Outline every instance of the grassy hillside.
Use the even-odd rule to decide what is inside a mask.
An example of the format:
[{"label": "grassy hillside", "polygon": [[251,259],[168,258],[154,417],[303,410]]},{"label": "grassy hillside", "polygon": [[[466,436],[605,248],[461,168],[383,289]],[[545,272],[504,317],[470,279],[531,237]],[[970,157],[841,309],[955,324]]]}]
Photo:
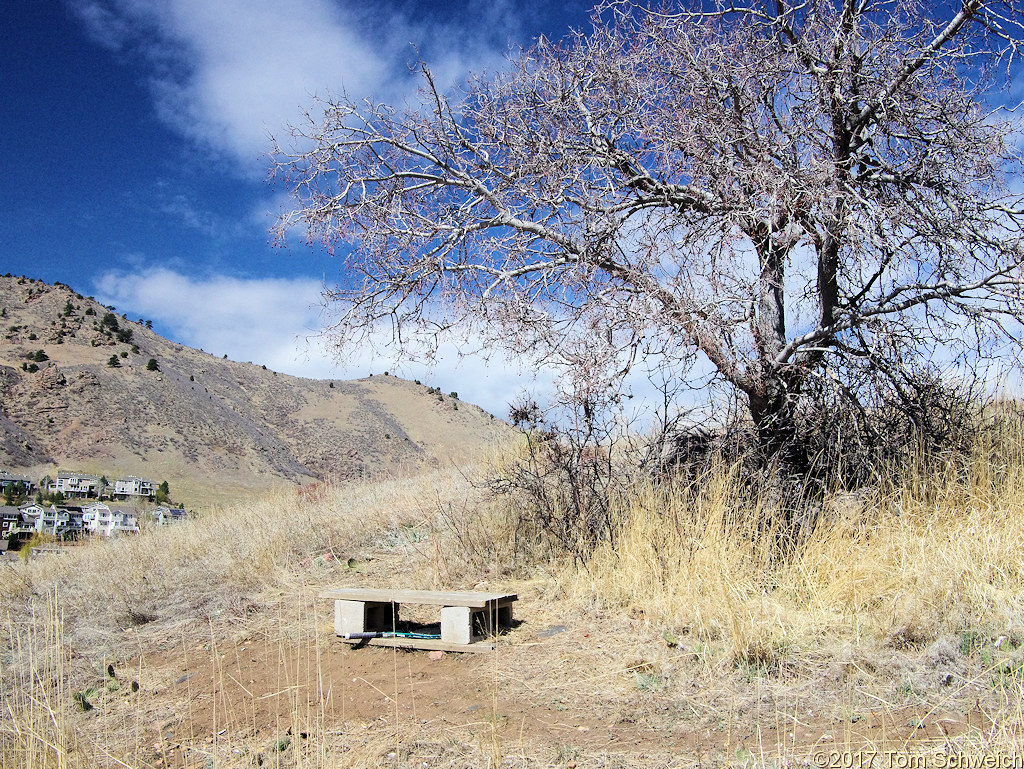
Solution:
[{"label": "grassy hillside", "polygon": [[[27,472],[37,479],[59,467],[118,477],[130,474],[169,482],[174,499],[194,506],[226,501],[279,485],[408,473],[473,456],[509,436],[509,426],[469,403],[429,392],[429,387],[386,375],[354,381],[319,381],[286,376],[252,363],[235,362],[170,342],[147,328],[144,322],[130,320],[69,289],[11,276],[0,279],[0,468]],[[458,386],[466,398],[472,389]]]},{"label": "grassy hillside", "polygon": [[[490,496],[482,481],[509,460],[434,471],[402,480],[278,491],[254,502],[216,510],[174,529],[84,546],[65,556],[18,563],[3,574],[0,603],[5,619],[0,761],[6,767],[419,767],[544,766],[607,767],[828,765],[828,753],[859,750],[929,762],[1020,756],[1024,709],[1024,444],[1016,437],[980,449],[971,463],[922,468],[899,487],[867,489],[828,500],[818,529],[784,558],[752,534],[762,517],[743,501],[727,468],[689,485],[638,485],[615,507],[615,538],[576,564],[538,529],[525,498]],[[342,585],[511,590],[521,595],[515,614],[521,621],[488,656],[348,648],[332,636],[330,603],[316,598],[321,589]]]}]

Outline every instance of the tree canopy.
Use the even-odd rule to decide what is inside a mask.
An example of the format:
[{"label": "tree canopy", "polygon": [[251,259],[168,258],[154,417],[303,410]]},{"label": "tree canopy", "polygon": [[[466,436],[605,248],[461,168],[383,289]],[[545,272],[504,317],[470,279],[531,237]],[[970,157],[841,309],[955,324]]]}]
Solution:
[{"label": "tree canopy", "polygon": [[911,0],[808,0],[804,2],[694,3],[691,8],[614,2],[596,8],[590,29],[556,43],[542,38],[495,74],[475,76],[457,93],[442,93],[425,65],[420,99],[405,108],[341,98],[323,100],[275,151],[274,168],[295,199],[278,224],[280,236],[297,226],[344,258],[344,280],[325,295],[338,312],[331,330],[344,345],[359,344],[389,326],[391,343],[408,352],[435,349],[445,333],[469,333],[521,356],[569,361],[582,388],[609,381],[651,355],[676,372],[697,365],[739,393],[767,446],[782,445],[801,393],[824,382],[859,407],[881,390],[898,392],[938,351],[952,362],[1016,355],[1024,254],[1019,117],[1005,107],[1022,35],[1020,12],[1013,2],[915,2]]}]

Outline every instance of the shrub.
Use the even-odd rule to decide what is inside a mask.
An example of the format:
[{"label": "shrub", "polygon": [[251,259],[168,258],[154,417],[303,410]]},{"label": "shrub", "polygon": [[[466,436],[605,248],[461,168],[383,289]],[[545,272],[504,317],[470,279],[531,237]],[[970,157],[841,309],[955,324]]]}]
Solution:
[{"label": "shrub", "polygon": [[626,493],[635,475],[625,454],[627,443],[621,439],[614,419],[601,419],[602,409],[597,403],[567,404],[559,416],[545,425],[545,416],[533,401],[524,401],[511,408],[512,422],[523,429],[527,443],[521,455],[489,479],[491,492],[509,498],[519,520],[528,527],[542,532],[578,563],[583,563],[600,543],[614,543],[615,528],[612,513],[616,498]]},{"label": "shrub", "polygon": [[107,362],[108,367],[114,368],[116,367],[120,367],[120,361],[118,355],[111,355]]},{"label": "shrub", "polygon": [[146,366],[146,370],[151,371],[160,371],[157,360],[154,358],[150,358],[147,362]]}]

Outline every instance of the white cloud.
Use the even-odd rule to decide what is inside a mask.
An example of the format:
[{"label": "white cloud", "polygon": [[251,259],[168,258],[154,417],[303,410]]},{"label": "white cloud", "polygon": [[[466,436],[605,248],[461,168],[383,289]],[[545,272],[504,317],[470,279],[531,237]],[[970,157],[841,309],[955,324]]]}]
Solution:
[{"label": "white cloud", "polygon": [[370,97],[385,101],[399,101],[417,86],[407,66],[418,54],[434,55],[430,63],[442,82],[451,82],[500,60],[508,30],[516,29],[513,4],[497,1],[472,20],[460,19],[461,27],[403,17],[385,2],[363,10],[336,0],[125,0],[68,0],[96,42],[144,63],[159,117],[187,138],[236,160],[247,172],[263,174],[270,134],[279,135],[286,124],[300,121],[303,108],[309,108],[314,95],[346,92],[354,98]]},{"label": "white cloud", "polygon": [[347,366],[339,368],[326,340],[316,331],[321,328],[321,283],[311,279],[240,279],[229,277],[192,278],[170,270],[141,268],[131,273],[106,273],[97,280],[95,290],[99,302],[115,306],[129,317],[143,317],[154,321],[154,329],[171,340],[220,356],[265,365],[270,369],[302,377],[352,379],[386,371],[441,387],[444,392],[457,391],[461,399],[475,404],[500,417],[507,416],[509,403],[525,388],[537,387],[544,391],[550,387],[520,372],[515,363],[496,357],[488,363],[475,358],[461,358],[453,346],[443,346],[434,365],[400,364],[392,357],[372,356],[368,351],[355,355]]},{"label": "white cloud", "polygon": [[157,110],[163,119],[187,137],[226,152],[247,165],[255,165],[268,147],[268,135],[299,114],[313,92],[344,88],[363,95],[386,87],[389,81],[387,52],[363,38],[345,11],[326,0],[291,0],[287,4],[271,0],[171,0],[159,3],[148,0],[77,0],[74,7],[98,42],[143,59],[148,70]]}]

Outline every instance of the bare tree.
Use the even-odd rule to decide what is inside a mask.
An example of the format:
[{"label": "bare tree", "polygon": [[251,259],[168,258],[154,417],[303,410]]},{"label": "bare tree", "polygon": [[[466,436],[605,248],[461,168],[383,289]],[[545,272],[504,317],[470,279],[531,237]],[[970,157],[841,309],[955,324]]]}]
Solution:
[{"label": "bare tree", "polygon": [[580,381],[612,379],[652,353],[667,365],[708,366],[744,399],[763,448],[776,456],[792,443],[797,398],[815,381],[839,378],[839,390],[856,403],[863,393],[842,383],[847,372],[868,370],[894,379],[938,349],[962,362],[1015,352],[1022,297],[1024,200],[1011,184],[1022,160],[1012,111],[998,107],[998,85],[1008,83],[1022,35],[1019,11],[1010,1],[814,0],[733,1],[654,10],[619,1],[595,9],[592,31],[555,43],[542,39],[495,75],[476,77],[456,95],[442,93],[425,66],[420,102],[405,109],[344,98],[324,102],[274,155],[274,172],[294,194],[295,208],[280,218],[279,235],[298,225],[343,256],[346,277],[326,295],[339,311],[333,331],[343,344],[359,344],[388,324],[402,349],[433,349],[444,333],[469,331],[516,354],[572,361]]}]

